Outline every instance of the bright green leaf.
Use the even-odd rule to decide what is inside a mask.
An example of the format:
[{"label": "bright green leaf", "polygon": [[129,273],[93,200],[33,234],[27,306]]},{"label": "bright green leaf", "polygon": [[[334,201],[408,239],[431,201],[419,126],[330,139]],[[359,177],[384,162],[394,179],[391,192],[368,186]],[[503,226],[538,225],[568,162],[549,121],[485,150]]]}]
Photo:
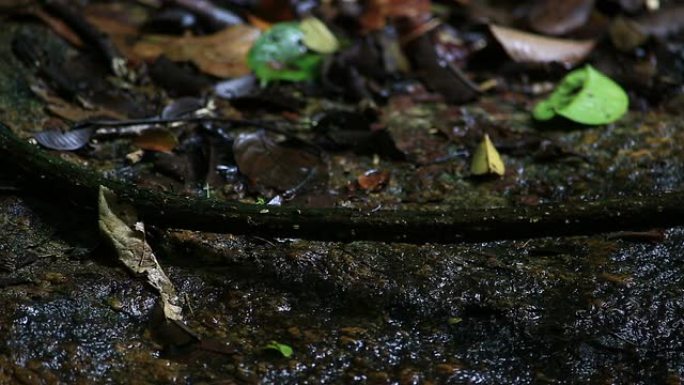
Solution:
[{"label": "bright green leaf", "polygon": [[262,83],[267,83],[274,80],[301,81],[312,80],[318,75],[323,56],[308,49],[303,40],[304,34],[300,27],[300,23],[294,22],[284,22],[275,25],[260,36],[249,51],[247,61],[249,66]]},{"label": "bright green leaf", "polygon": [[559,84],[555,91],[545,100],[537,104],[533,110],[533,117],[538,120],[548,120],[558,115],[579,123],[590,125],[598,125],[614,122],[624,115],[628,108],[628,97],[624,90],[615,82],[588,64],[583,68],[570,72]]},{"label": "bright green leaf", "polygon": [[332,32],[328,29],[326,25],[318,19],[314,17],[306,17],[300,24],[300,28],[303,33],[303,41],[306,46],[313,51],[325,54],[333,53],[339,49],[339,42]]},{"label": "bright green leaf", "polygon": [[269,350],[274,350],[280,353],[283,357],[288,358],[292,356],[293,354],[293,350],[290,346],[285,344],[279,343],[276,341],[271,341],[270,343],[265,346],[264,345],[264,349]]}]

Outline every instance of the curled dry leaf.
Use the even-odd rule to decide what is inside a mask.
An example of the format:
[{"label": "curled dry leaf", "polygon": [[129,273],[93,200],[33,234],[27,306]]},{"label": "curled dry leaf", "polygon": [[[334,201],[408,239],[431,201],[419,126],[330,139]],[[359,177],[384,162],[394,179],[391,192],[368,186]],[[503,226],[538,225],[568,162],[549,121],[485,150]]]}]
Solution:
[{"label": "curled dry leaf", "polygon": [[247,54],[260,33],[259,29],[246,25],[235,25],[211,35],[199,36],[174,37],[158,35],[146,36],[134,46],[133,51],[139,56],[150,62],[163,55],[174,61],[191,61],[204,73],[222,78],[243,76],[249,74],[250,70],[247,65]]},{"label": "curled dry leaf", "polygon": [[586,58],[595,46],[595,41],[591,40],[575,40],[554,38],[546,37],[496,25],[490,25],[491,32],[507,53],[514,61],[524,63],[546,63],[557,62],[572,66],[580,62]]},{"label": "curled dry leaf", "polygon": [[98,219],[100,231],[105,239],[113,246],[120,261],[130,270],[136,274],[145,276],[148,283],[159,292],[165,317],[170,320],[182,321],[182,308],[174,286],[158,262],[151,248],[145,239],[143,222],[137,222],[135,211],[131,206],[119,204],[113,192],[104,186],[100,186],[98,202]]},{"label": "curled dry leaf", "polygon": [[594,7],[594,0],[565,0],[561,1],[553,0],[545,0],[541,1],[537,1],[530,12],[529,21],[531,28],[536,31],[544,34],[557,36],[566,34],[584,25],[589,18]]}]

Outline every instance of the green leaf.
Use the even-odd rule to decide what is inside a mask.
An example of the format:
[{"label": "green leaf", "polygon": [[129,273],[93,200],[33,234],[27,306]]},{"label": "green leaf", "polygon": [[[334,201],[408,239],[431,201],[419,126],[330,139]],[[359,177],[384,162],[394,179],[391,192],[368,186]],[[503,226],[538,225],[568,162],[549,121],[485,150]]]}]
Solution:
[{"label": "green leaf", "polygon": [[283,22],[275,25],[259,37],[249,51],[247,61],[249,67],[264,84],[274,80],[281,80],[297,82],[311,80],[317,77],[323,59],[321,55],[310,51],[304,43],[304,33],[297,22]]},{"label": "green leaf", "polygon": [[288,358],[292,356],[293,354],[293,350],[290,346],[285,344],[279,343],[276,341],[271,341],[270,343],[264,346],[264,349],[269,350],[274,350],[280,353],[283,357]]},{"label": "green leaf", "polygon": [[615,121],[622,117],[628,109],[629,100],[625,91],[615,82],[588,64],[584,67],[570,72],[559,84],[552,94],[545,100],[535,106],[532,113],[535,119],[543,121],[551,119],[557,115],[582,124],[593,125],[607,124]]}]

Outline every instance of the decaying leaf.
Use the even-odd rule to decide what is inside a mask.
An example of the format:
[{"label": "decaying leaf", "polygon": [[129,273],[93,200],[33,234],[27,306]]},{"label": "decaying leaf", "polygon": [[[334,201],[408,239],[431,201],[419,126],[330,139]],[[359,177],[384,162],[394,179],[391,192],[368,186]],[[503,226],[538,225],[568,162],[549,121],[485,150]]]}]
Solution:
[{"label": "decaying leaf", "polygon": [[247,65],[247,54],[260,33],[259,29],[246,25],[235,25],[211,35],[199,36],[174,37],[158,35],[147,36],[135,45],[133,50],[138,56],[150,61],[155,59],[162,54],[174,61],[191,61],[203,72],[215,76],[225,78],[243,76],[249,74],[250,70]]},{"label": "decaying leaf", "polygon": [[236,162],[241,173],[247,176],[254,184],[284,191],[296,188],[306,182],[310,183],[324,177],[326,165],[318,155],[305,148],[300,148],[289,146],[276,142],[274,138],[261,131],[260,132],[241,134],[235,139],[233,147]]},{"label": "decaying leaf", "polygon": [[514,61],[524,63],[546,63],[557,62],[572,66],[580,62],[586,58],[593,49],[595,45],[595,41],[591,40],[575,40],[554,38],[533,34],[510,28],[494,25],[490,25],[491,32],[507,53]]},{"label": "decaying leaf", "polygon": [[317,18],[313,17],[308,17],[301,21],[299,27],[302,31],[303,35],[302,39],[305,45],[310,49],[319,53],[328,54],[335,52],[339,49],[339,43],[337,39],[324,23]]},{"label": "decaying leaf", "polygon": [[182,320],[182,309],[180,305],[181,301],[177,294],[174,286],[159,264],[151,248],[145,239],[144,226],[141,222],[137,222],[135,210],[131,206],[120,204],[116,201],[116,197],[113,192],[104,186],[100,186],[98,207],[99,215],[99,227],[102,234],[113,246],[120,261],[131,271],[136,274],[145,276],[148,283],[159,292],[164,314],[167,319],[177,321]]},{"label": "decaying leaf", "polygon": [[140,135],[133,137],[132,141],[133,145],[145,150],[170,153],[178,144],[177,138],[169,130],[163,129],[150,129],[142,132]]},{"label": "decaying leaf", "polygon": [[483,140],[478,146],[474,154],[471,165],[471,173],[474,175],[485,175],[494,174],[503,176],[505,172],[505,166],[501,157],[487,134],[485,134]]}]

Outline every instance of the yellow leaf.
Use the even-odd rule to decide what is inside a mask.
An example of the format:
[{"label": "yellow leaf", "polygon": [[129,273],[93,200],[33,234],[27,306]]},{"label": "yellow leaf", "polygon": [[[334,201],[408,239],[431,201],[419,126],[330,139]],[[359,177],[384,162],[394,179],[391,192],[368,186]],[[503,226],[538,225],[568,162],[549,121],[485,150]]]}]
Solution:
[{"label": "yellow leaf", "polygon": [[488,135],[485,133],[483,140],[478,146],[474,154],[471,165],[471,173],[475,175],[497,174],[498,175],[503,176],[505,172],[505,167],[500,155],[492,143]]},{"label": "yellow leaf", "polygon": [[337,39],[322,21],[314,17],[308,17],[301,21],[299,26],[303,34],[303,42],[308,48],[318,53],[329,54],[335,52],[339,47],[339,43]]}]

